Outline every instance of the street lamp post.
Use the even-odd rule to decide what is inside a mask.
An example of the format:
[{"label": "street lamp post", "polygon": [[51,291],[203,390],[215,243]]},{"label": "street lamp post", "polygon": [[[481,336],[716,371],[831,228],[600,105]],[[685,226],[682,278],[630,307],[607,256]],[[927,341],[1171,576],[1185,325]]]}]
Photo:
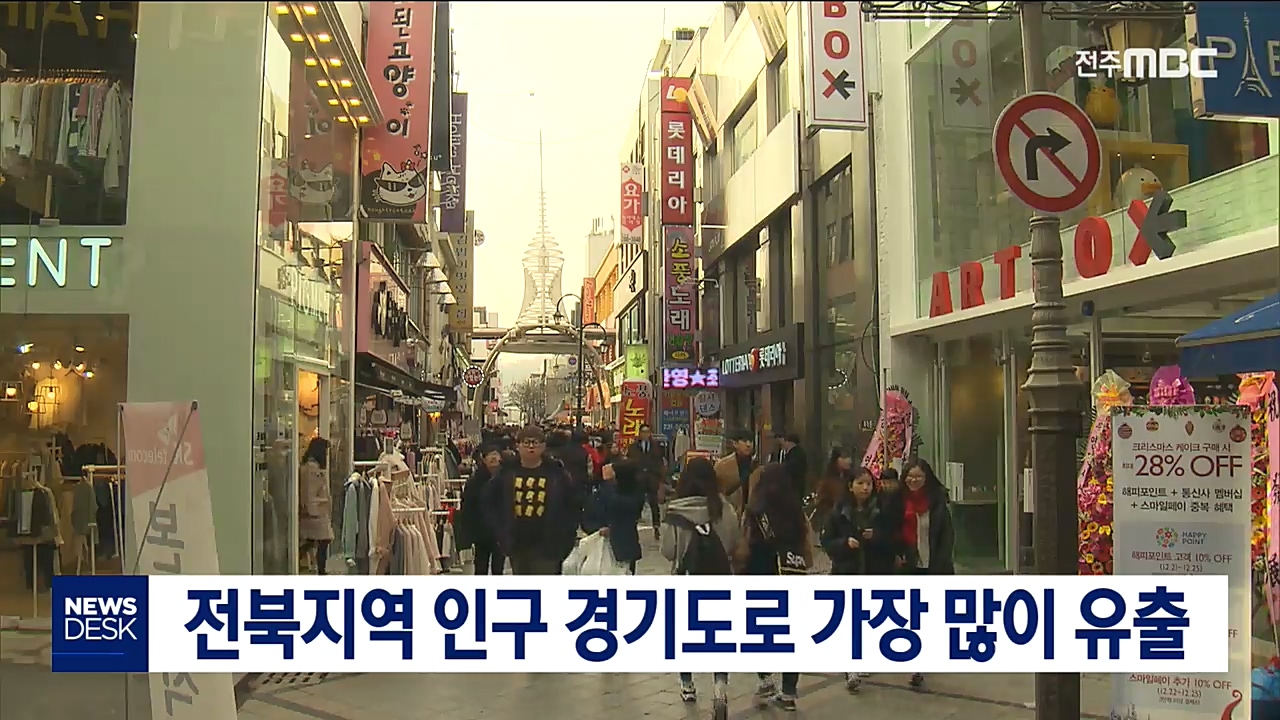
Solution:
[{"label": "street lamp post", "polygon": [[[1080,427],[1079,394],[1082,388],[1075,374],[1067,333],[1068,316],[1063,293],[1063,253],[1060,217],[1035,212],[1029,223],[1033,288],[1031,362],[1024,390],[1028,391],[1033,472],[1036,488],[1032,530],[1037,574],[1075,575],[1077,571],[1076,442]],[[1179,18],[1194,10],[1194,2],[955,2],[917,0],[909,2],[861,2],[864,15],[877,19],[1020,19],[1026,93],[1048,90],[1043,41],[1043,18],[1082,21],[1104,26]],[[1035,711],[1037,720],[1077,720],[1080,716],[1080,675],[1042,672],[1035,677]]]},{"label": "street lamp post", "polygon": [[583,302],[580,296],[570,293],[561,296],[557,302],[553,318],[557,324],[562,323],[567,316],[561,310],[561,303],[567,298],[572,298],[578,300],[579,310],[574,326],[577,336],[577,358],[575,402],[575,428],[581,432],[583,426],[584,396],[585,330],[590,327],[596,327],[603,333],[608,331],[598,322],[586,322],[581,310],[583,306]]}]

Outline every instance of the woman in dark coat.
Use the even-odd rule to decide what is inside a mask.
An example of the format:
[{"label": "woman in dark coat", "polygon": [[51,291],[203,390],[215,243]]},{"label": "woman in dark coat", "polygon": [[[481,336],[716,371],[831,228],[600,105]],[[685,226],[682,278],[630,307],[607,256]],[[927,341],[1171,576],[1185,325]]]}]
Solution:
[{"label": "woman in dark coat", "polygon": [[630,564],[631,573],[635,574],[637,562],[642,555],[638,525],[646,500],[645,488],[641,485],[636,464],[626,460],[617,460],[602,467],[602,479],[593,488],[583,520],[583,530],[589,533],[599,532],[608,538],[616,561]]},{"label": "woman in dark coat", "polygon": [[464,547],[473,544],[475,553],[473,574],[480,575],[490,574],[503,575],[506,559],[497,547],[493,531],[488,525],[484,512],[485,487],[502,465],[503,457],[498,445],[487,445],[480,452],[481,460],[464,487],[460,513],[464,539],[459,544]]}]

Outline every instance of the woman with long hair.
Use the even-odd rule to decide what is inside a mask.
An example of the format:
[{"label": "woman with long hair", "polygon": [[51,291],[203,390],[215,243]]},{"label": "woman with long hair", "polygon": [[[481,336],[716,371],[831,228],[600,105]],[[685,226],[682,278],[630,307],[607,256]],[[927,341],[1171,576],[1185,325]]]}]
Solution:
[{"label": "woman with long hair", "polygon": [[602,479],[594,485],[586,502],[586,510],[583,515],[582,527],[587,533],[598,532],[607,537],[615,560],[629,565],[630,573],[635,575],[637,562],[643,554],[638,531],[639,519],[645,503],[645,492],[640,480],[638,467],[632,462],[620,459],[602,467]]},{"label": "woman with long hair", "polygon": [[[795,495],[787,468],[775,462],[761,468],[759,480],[749,499],[743,521],[745,538],[742,565],[746,575],[760,575],[805,574],[812,563],[810,529],[799,498]],[[758,704],[772,704],[785,711],[795,711],[799,673],[782,673],[780,687],[770,673],[758,673],[759,683],[755,696]]]},{"label": "woman with long hair", "polygon": [[[893,574],[896,570],[895,561],[899,553],[899,537],[895,532],[896,524],[884,511],[883,504],[875,489],[875,478],[869,469],[861,468],[853,472],[835,507],[825,518],[820,537],[822,547],[831,559],[832,565],[831,574],[844,575],[868,575]],[[846,689],[852,693],[858,693],[864,673],[846,673]]]},{"label": "woman with long hair", "polygon": [[847,486],[852,477],[854,462],[852,454],[840,447],[833,447],[818,485],[814,516],[814,524],[819,526],[847,493]]},{"label": "woman with long hair", "polygon": [[332,501],[327,463],[330,444],[327,439],[317,436],[310,440],[303,454],[298,473],[299,483],[299,518],[298,522],[299,536],[302,541],[301,555],[308,556],[314,547],[317,574],[326,575],[329,551],[334,535],[332,521]]},{"label": "woman with long hair", "polygon": [[[948,494],[929,463],[922,458],[909,458],[901,469],[901,487],[885,510],[901,523],[898,532],[904,573],[917,575],[954,575],[954,527],[950,511]],[[912,675],[910,684],[913,689],[923,689],[924,675],[917,673]]]},{"label": "woman with long hair", "polygon": [[[713,462],[705,458],[692,458],[685,464],[675,489],[675,497],[668,502],[664,523],[669,527],[660,537],[662,554],[671,564],[672,574],[716,574],[730,571],[730,560],[735,554],[741,541],[741,526],[733,505],[722,495]],[[720,720],[728,717],[728,673],[713,673],[713,719]],[[682,700],[687,703],[696,702],[697,692],[691,673],[680,673],[680,692]],[[716,553],[716,548],[706,548],[717,540],[723,555]],[[696,548],[696,557],[691,556],[691,548]]]}]

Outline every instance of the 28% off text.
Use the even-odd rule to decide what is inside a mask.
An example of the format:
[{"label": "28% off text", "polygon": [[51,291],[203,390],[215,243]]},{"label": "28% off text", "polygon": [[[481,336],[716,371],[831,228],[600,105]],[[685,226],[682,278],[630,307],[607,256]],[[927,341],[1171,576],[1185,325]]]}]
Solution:
[{"label": "28% off text", "polygon": [[1183,477],[1189,474],[1198,478],[1230,476],[1243,469],[1244,461],[1243,456],[1227,454],[1195,454],[1191,455],[1158,453],[1151,454],[1138,454],[1134,456],[1135,475],[1139,477]]}]

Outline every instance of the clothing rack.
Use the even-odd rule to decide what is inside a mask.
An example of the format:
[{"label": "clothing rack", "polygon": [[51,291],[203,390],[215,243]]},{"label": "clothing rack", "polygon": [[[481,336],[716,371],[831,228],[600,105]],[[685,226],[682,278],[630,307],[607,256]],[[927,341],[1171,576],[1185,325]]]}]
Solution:
[{"label": "clothing rack", "polygon": [[[96,480],[101,479],[109,484],[109,493],[111,518],[116,525],[113,539],[114,549],[123,566],[125,555],[124,500],[121,496],[120,479],[125,475],[125,467],[121,465],[85,465],[82,469],[83,476],[90,486],[96,488]],[[96,574],[96,545],[99,528],[96,518],[90,524],[89,540],[90,574]]]}]

